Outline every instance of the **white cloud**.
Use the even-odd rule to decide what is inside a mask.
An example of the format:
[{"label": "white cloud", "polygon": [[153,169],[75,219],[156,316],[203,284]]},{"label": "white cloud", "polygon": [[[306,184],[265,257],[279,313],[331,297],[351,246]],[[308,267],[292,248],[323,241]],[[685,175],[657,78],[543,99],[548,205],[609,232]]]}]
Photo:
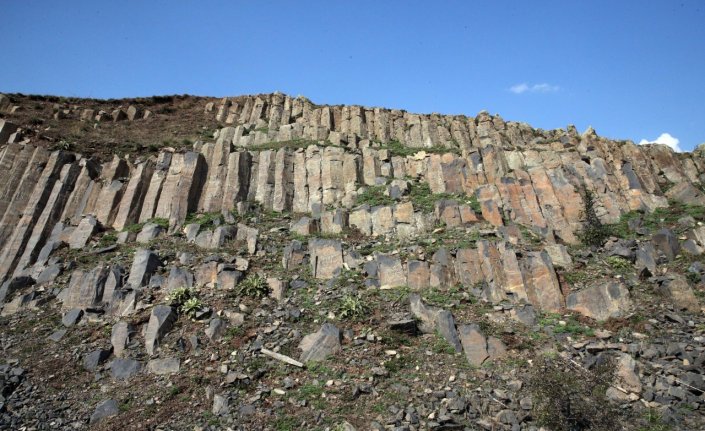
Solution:
[{"label": "white cloud", "polygon": [[680,140],[667,133],[662,133],[656,140],[650,141],[643,139],[639,142],[639,145],[652,144],[661,144],[666,145],[673,149],[676,152],[683,152],[679,145]]},{"label": "white cloud", "polygon": [[509,91],[515,94],[532,93],[548,93],[560,91],[560,87],[546,83],[533,84],[521,83],[513,86],[509,88]]}]

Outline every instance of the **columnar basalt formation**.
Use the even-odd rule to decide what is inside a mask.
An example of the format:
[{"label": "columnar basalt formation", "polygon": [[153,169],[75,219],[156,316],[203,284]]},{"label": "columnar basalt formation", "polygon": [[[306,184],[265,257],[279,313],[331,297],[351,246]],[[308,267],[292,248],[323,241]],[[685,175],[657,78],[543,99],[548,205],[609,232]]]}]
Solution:
[{"label": "columnar basalt formation", "polygon": [[[599,137],[591,130],[579,136],[574,129],[543,131],[481,112],[476,118],[454,115],[418,115],[403,111],[355,106],[318,106],[303,98],[275,94],[222,99],[215,115],[225,126],[216,132],[214,142],[197,142],[191,151],[182,153],[165,151],[145,159],[117,158],[100,165],[94,161],[65,151],[50,152],[30,144],[4,144],[0,160],[0,280],[30,272],[58,223],[64,223],[62,230],[71,231],[87,216],[93,216],[103,228],[120,230],[131,224],[157,219],[167,219],[172,233],[182,228],[189,213],[245,211],[253,202],[267,210],[307,214],[322,220],[322,232],[334,234],[352,226],[367,235],[409,235],[429,228],[439,219],[449,226],[484,220],[498,228],[510,223],[533,228],[548,242],[572,244],[581,225],[582,187],[594,192],[597,214],[605,222],[615,222],[622,213],[636,209],[651,211],[668,203],[664,192],[674,184],[689,184],[699,189],[705,170],[705,160],[693,154],[676,154],[664,146],[641,146]],[[536,272],[535,278],[551,280],[550,261],[545,255],[525,256],[518,262],[507,249],[479,244],[477,256],[504,264],[501,276],[487,264],[479,278],[491,284],[496,280],[511,284],[503,293],[489,292],[489,299],[500,300],[511,290],[512,297],[544,304],[552,310],[562,303],[554,295],[520,279]],[[426,183],[432,192],[475,198],[480,206],[478,215],[461,203],[439,204],[431,220],[409,202],[377,207],[356,206],[356,198],[363,189],[396,182]],[[462,251],[462,259],[476,259]]]}]

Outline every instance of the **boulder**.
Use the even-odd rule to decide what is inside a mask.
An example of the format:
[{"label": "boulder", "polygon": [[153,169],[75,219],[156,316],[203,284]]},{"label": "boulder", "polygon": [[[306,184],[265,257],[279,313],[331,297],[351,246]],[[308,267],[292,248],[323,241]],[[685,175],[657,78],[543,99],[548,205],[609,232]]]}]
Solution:
[{"label": "boulder", "polygon": [[674,260],[680,250],[678,239],[674,233],[669,229],[664,228],[658,231],[652,238],[652,243],[656,249],[664,254],[669,261]]},{"label": "boulder", "polygon": [[330,323],[324,323],[320,330],[304,337],[298,346],[302,351],[300,360],[305,363],[309,361],[321,361],[325,359],[330,355],[335,353],[341,349],[341,332],[337,327]]},{"label": "boulder", "polygon": [[679,309],[685,310],[696,313],[701,309],[697,298],[684,276],[678,274],[674,274],[659,283],[657,290],[662,296],[674,304]]},{"label": "boulder", "polygon": [[82,249],[86,245],[88,241],[100,228],[98,220],[91,215],[83,217],[76,228],[72,232],[68,242],[70,249]]},{"label": "boulder", "polygon": [[105,419],[118,415],[120,411],[117,401],[113,399],[109,399],[99,403],[96,407],[94,411],[91,415],[89,421],[91,425],[95,425],[99,423]]},{"label": "boulder", "polygon": [[180,369],[180,359],[173,357],[168,358],[156,359],[150,360],[147,365],[147,369],[150,373],[158,375],[164,375],[177,374]]},{"label": "boulder", "polygon": [[157,254],[151,250],[145,249],[138,249],[135,253],[128,280],[128,284],[133,288],[138,288],[148,284],[150,277],[162,264]]},{"label": "boulder", "polygon": [[631,306],[631,302],[628,289],[620,282],[616,281],[608,281],[601,284],[584,289],[580,291],[569,294],[566,299],[566,307],[570,310],[576,311],[595,320],[601,321],[611,318],[621,317]]},{"label": "boulder", "polygon": [[130,359],[121,359],[119,358],[112,361],[111,366],[111,375],[114,379],[119,380],[128,380],[132,377],[139,373],[142,369],[142,364],[136,360]]},{"label": "boulder", "polygon": [[91,371],[95,371],[99,365],[106,361],[111,355],[112,349],[97,349],[87,354],[84,358],[83,362],[83,366],[86,370]]},{"label": "boulder", "polygon": [[210,320],[208,328],[206,328],[205,333],[208,338],[212,341],[218,341],[222,336],[226,328],[226,324],[224,320],[216,317]]},{"label": "boulder", "polygon": [[111,342],[115,356],[119,358],[124,357],[124,351],[130,341],[130,338],[135,334],[135,329],[133,325],[125,321],[119,321],[112,327],[111,336]]},{"label": "boulder", "polygon": [[83,309],[79,308],[73,308],[64,314],[62,318],[62,324],[67,327],[75,326],[81,319],[84,313]]},{"label": "boulder", "polygon": [[341,242],[337,240],[327,239],[317,239],[310,240],[309,244],[310,260],[314,277],[321,279],[331,279],[339,273],[343,265],[343,258]]},{"label": "boulder", "polygon": [[143,227],[139,234],[137,235],[136,240],[139,243],[144,244],[148,243],[159,236],[164,230],[160,225],[153,223],[146,223]]},{"label": "boulder", "polygon": [[171,329],[177,317],[176,313],[172,307],[165,305],[159,305],[154,307],[151,314],[145,335],[146,350],[149,355],[154,355],[155,351],[164,335]]},{"label": "boulder", "polygon": [[11,278],[3,283],[0,287],[0,304],[1,304],[12,298],[15,292],[35,284],[35,280],[29,276],[20,276]]}]

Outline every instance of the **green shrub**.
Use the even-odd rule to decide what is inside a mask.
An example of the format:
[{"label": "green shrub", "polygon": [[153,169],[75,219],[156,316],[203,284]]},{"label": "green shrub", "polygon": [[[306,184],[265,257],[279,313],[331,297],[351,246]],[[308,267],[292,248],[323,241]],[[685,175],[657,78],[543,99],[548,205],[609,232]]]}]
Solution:
[{"label": "green shrub", "polygon": [[370,186],[366,187],[364,191],[357,196],[356,203],[357,205],[361,205],[366,204],[372,207],[377,206],[387,206],[392,205],[396,202],[391,197],[386,194],[386,186],[380,185],[382,186]]},{"label": "green shrub", "polygon": [[345,295],[339,307],[339,311],[338,315],[341,319],[352,318],[357,318],[365,315],[369,310],[367,306],[363,302],[361,298],[357,295]]},{"label": "green shrub", "polygon": [[577,431],[615,431],[623,429],[619,409],[607,399],[606,392],[614,378],[615,366],[613,361],[606,361],[592,370],[588,370],[556,355],[537,359],[529,377],[527,386],[532,396],[533,406],[532,415],[538,424],[552,430]]},{"label": "green shrub", "polygon": [[610,267],[619,272],[625,272],[633,268],[629,261],[621,257],[617,256],[607,256],[606,261]]},{"label": "green shrub", "polygon": [[242,296],[247,296],[251,297],[260,298],[268,295],[269,291],[270,290],[265,278],[257,274],[250,275],[238,285],[238,294]]},{"label": "green shrub", "polygon": [[595,211],[594,204],[595,206],[594,196],[593,192],[587,189],[585,185],[582,186],[583,203],[584,207],[583,211],[584,223],[583,229],[577,234],[582,243],[588,246],[595,246],[599,247],[603,245],[606,239],[611,235],[610,228],[602,224]]}]

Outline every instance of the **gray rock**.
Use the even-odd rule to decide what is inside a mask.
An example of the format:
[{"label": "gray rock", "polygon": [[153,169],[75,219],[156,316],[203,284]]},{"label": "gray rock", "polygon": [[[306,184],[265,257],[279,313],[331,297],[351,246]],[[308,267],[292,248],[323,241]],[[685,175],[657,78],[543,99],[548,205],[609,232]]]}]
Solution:
[{"label": "gray rock", "polygon": [[63,265],[59,263],[55,263],[49,265],[43,269],[37,277],[36,281],[38,285],[47,285],[53,283],[56,278],[60,275],[63,269]]},{"label": "gray rock", "polygon": [[213,400],[212,413],[217,416],[221,416],[225,415],[229,413],[229,401],[227,397],[219,394],[215,394]]},{"label": "gray rock", "polygon": [[669,229],[664,228],[658,231],[652,238],[652,243],[657,250],[663,253],[669,261],[672,261],[678,254],[680,250],[678,239],[674,233]]},{"label": "gray rock", "polygon": [[208,328],[206,328],[205,333],[208,338],[212,341],[218,341],[221,337],[225,330],[226,326],[225,321],[217,317],[210,320]]},{"label": "gray rock", "polygon": [[409,296],[411,312],[418,321],[419,329],[424,333],[440,333],[447,342],[458,352],[462,351],[462,346],[458,335],[453,316],[449,311],[426,305],[418,294],[412,294]]},{"label": "gray rock", "polygon": [[477,324],[471,324],[467,325],[461,325],[459,328],[460,340],[467,359],[470,364],[477,367],[482,365],[490,356],[487,350],[487,340]]},{"label": "gray rock", "polygon": [[164,335],[171,329],[177,317],[173,308],[165,305],[159,305],[153,308],[145,335],[146,349],[149,355],[154,355],[155,351]]},{"label": "gray rock", "polygon": [[673,303],[677,308],[687,310],[691,312],[698,312],[700,308],[698,300],[684,276],[678,274],[674,274],[669,278],[661,281],[657,289],[659,293]]},{"label": "gray rock", "polygon": [[120,411],[117,401],[113,399],[109,399],[99,403],[93,413],[90,417],[90,424],[93,425],[97,424],[103,420],[108,418],[114,416],[118,415]]},{"label": "gray rock", "polygon": [[17,276],[19,277],[14,277],[4,282],[0,287],[0,304],[1,304],[9,300],[13,296],[15,292],[21,289],[31,286],[35,284],[35,280],[31,277],[27,276]]},{"label": "gray rock", "polygon": [[147,243],[158,237],[164,230],[162,227],[154,223],[146,223],[136,238],[136,242],[143,244]]},{"label": "gray rock", "polygon": [[181,267],[173,266],[170,270],[166,285],[166,291],[169,292],[175,289],[180,288],[189,288],[193,287],[194,279],[193,274],[189,271]]},{"label": "gray rock", "polygon": [[98,366],[104,362],[110,357],[112,349],[99,349],[90,353],[85,356],[83,362],[83,366],[86,370],[91,371],[95,371],[98,367]]},{"label": "gray rock", "polygon": [[161,265],[161,261],[156,253],[147,249],[138,249],[135,253],[128,280],[128,284],[134,288],[138,288],[147,284],[151,276]]},{"label": "gray rock", "polygon": [[98,221],[93,215],[87,215],[81,220],[76,228],[72,232],[68,242],[70,249],[82,249],[87,243],[90,238],[99,230],[100,226]]},{"label": "gray rock", "polygon": [[300,358],[301,362],[316,361],[321,361],[330,355],[335,353],[341,349],[341,332],[337,327],[330,323],[324,323],[320,330],[304,337],[298,346],[303,352]]},{"label": "gray rock", "polygon": [[343,259],[341,242],[337,240],[323,239],[314,239],[309,242],[309,249],[312,269],[314,277],[321,279],[330,279],[336,276],[342,268],[343,264]]},{"label": "gray rock", "polygon": [[65,329],[61,329],[52,333],[47,339],[54,342],[57,342],[61,340],[67,332],[67,330]]},{"label": "gray rock", "polygon": [[84,313],[83,309],[77,308],[73,308],[64,314],[62,318],[62,324],[66,327],[70,327],[76,325],[81,319]]},{"label": "gray rock", "polygon": [[135,331],[132,325],[125,321],[119,321],[113,326],[111,334],[111,342],[115,356],[121,358],[124,356],[125,349]]},{"label": "gray rock", "polygon": [[147,365],[147,370],[153,374],[162,375],[177,374],[180,369],[180,359],[172,357],[171,358],[155,359],[150,360]]},{"label": "gray rock", "polygon": [[594,319],[602,321],[612,317],[621,317],[631,306],[631,302],[628,289],[621,283],[617,281],[610,281],[594,286],[569,294],[566,299],[566,308],[578,312]]},{"label": "gray rock", "polygon": [[136,360],[130,359],[119,359],[119,358],[112,361],[111,366],[111,375],[114,379],[119,380],[127,380],[140,372],[142,368],[142,364]]},{"label": "gray rock", "polygon": [[705,205],[705,195],[688,181],[681,181],[669,189],[665,194],[669,198],[678,202],[693,205]]}]

